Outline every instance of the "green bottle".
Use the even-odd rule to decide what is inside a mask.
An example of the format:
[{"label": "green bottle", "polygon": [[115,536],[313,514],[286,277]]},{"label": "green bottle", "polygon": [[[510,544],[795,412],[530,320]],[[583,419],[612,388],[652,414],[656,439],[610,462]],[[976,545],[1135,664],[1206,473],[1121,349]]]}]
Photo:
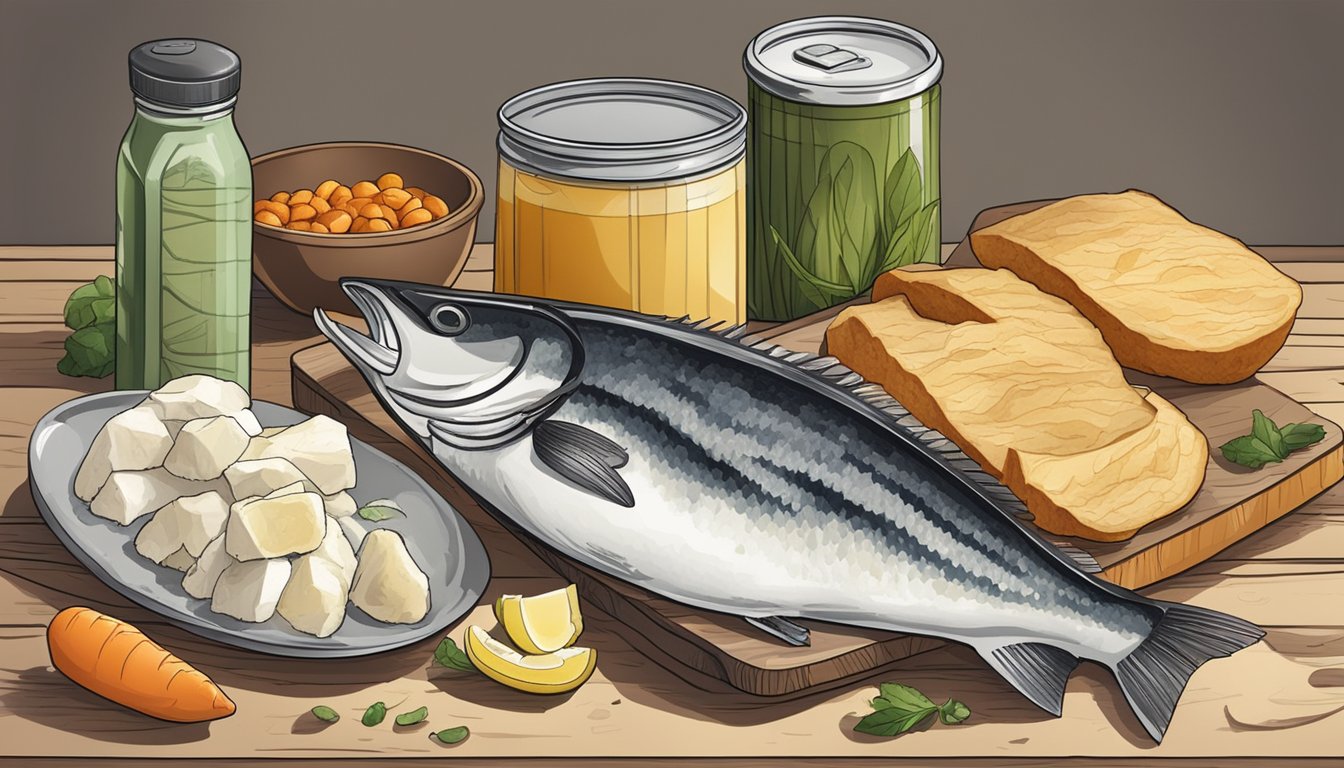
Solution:
[{"label": "green bottle", "polygon": [[250,378],[251,205],[252,189],[250,158],[233,124],[232,113],[240,83],[240,60],[233,51],[205,40],[174,39],[148,42],[134,48],[129,55],[131,88],[135,97],[135,114],[120,146],[117,165],[116,314],[117,333],[115,380],[117,389],[153,389],[174,378],[195,372],[235,381],[247,390]]}]

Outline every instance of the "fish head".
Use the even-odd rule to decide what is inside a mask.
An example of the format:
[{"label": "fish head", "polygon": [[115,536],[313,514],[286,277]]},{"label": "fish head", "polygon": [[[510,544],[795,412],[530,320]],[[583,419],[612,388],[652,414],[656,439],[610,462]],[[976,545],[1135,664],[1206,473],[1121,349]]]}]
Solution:
[{"label": "fish head", "polygon": [[554,410],[577,385],[583,366],[583,348],[576,330],[560,312],[535,300],[367,278],[342,278],[341,287],[362,314],[369,330],[367,335],[331,319],[320,307],[313,312],[318,327],[361,373],[385,407],[428,446],[433,438],[457,448],[482,449],[510,442]]}]

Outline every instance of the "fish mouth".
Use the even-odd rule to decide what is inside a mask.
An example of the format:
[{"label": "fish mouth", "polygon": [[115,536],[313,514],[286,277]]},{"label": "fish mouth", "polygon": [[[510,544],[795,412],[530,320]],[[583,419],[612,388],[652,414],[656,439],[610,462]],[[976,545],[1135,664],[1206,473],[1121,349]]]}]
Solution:
[{"label": "fish mouth", "polygon": [[350,327],[335,321],[320,307],[314,309],[313,316],[318,329],[326,336],[351,360],[383,376],[392,376],[399,367],[402,344],[386,302],[391,301],[384,292],[359,281],[342,281],[341,287],[360,312],[369,327],[369,335],[362,334]]},{"label": "fish mouth", "polygon": [[[367,324],[368,335],[337,321],[319,307],[312,313],[318,329],[358,368],[385,405],[424,438],[436,433],[444,441],[463,446],[495,445],[518,434],[557,405],[559,399],[571,391],[582,362],[581,351],[568,364],[567,375],[538,369],[540,350],[556,348],[556,341],[532,338],[515,327],[494,334],[475,331],[470,310],[490,315],[492,302],[434,288],[347,277],[340,284]],[[430,319],[433,312],[444,305],[459,312],[465,327],[456,333],[442,329]],[[569,337],[561,345],[572,355],[576,338]]]}]

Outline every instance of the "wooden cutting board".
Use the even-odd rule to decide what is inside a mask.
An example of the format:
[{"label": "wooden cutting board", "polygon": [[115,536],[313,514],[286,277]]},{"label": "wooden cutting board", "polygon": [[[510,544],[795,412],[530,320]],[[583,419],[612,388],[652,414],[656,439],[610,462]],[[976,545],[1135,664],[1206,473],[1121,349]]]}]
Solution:
[{"label": "wooden cutting board", "polygon": [[[694,609],[664,599],[572,561],[494,519],[445,471],[439,468],[380,408],[361,377],[332,345],[324,344],[298,352],[292,359],[294,406],[311,413],[324,413],[345,422],[352,432],[422,471],[439,475],[435,484],[477,530],[488,551],[508,549],[516,536],[561,576],[577,584],[584,599],[622,622],[626,641],[661,665],[693,681],[702,676],[716,678],[755,695],[783,696],[832,687],[944,644],[936,639],[803,621],[812,630],[810,647],[790,648],[732,616]],[[1251,409],[1259,408],[1278,422],[1313,421],[1326,425],[1326,439],[1281,463],[1252,471],[1229,464],[1213,451],[1204,485],[1188,506],[1121,543],[1073,542],[1095,555],[1106,579],[1132,588],[1143,587],[1193,566],[1298,507],[1344,477],[1344,436],[1339,428],[1272,388],[1255,381],[1209,388],[1134,373],[1132,382],[1151,387],[1180,407],[1215,447],[1247,431]],[[816,352],[827,324],[839,307],[754,334],[795,350]],[[994,208],[979,217],[973,229],[1013,214]],[[967,266],[974,261],[964,243],[948,262]]]}]

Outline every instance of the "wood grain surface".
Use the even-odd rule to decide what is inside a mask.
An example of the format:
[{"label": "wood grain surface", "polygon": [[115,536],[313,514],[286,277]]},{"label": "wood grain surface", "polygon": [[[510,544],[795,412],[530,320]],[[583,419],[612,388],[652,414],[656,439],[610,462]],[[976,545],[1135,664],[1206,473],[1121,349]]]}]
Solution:
[{"label": "wood grain surface", "polygon": [[[111,248],[0,248],[0,613],[0,764],[20,766],[174,765],[187,760],[216,766],[421,765],[449,756],[469,766],[609,766],[702,764],[748,768],[785,765],[1135,766],[1338,765],[1342,714],[1329,715],[1344,699],[1344,491],[1339,486],[1199,566],[1144,591],[1154,596],[1231,611],[1268,629],[1267,642],[1201,668],[1189,684],[1164,744],[1153,746],[1120,699],[1108,672],[1085,663],[1069,682],[1062,719],[1045,716],[1020,697],[965,648],[942,647],[835,689],[786,700],[750,696],[707,677],[692,684],[664,669],[617,633],[624,626],[587,602],[584,642],[599,650],[598,669],[590,683],[569,696],[541,699],[429,665],[433,641],[370,659],[329,662],[278,659],[219,646],[167,625],[121,598],[78,565],[40,521],[27,490],[26,450],[31,427],[48,408],[84,392],[106,390],[111,382],[62,377],[54,371],[64,336],[60,307],[77,283],[111,271]],[[76,687],[49,667],[43,632],[54,612],[73,604],[91,605],[129,620],[216,679],[240,705],[235,717],[201,726],[167,724],[128,712]],[[1258,378],[1338,422],[1344,415],[1344,248],[1263,249],[1286,272],[1305,284],[1307,303],[1288,344]],[[957,696],[975,712],[964,726],[932,728],[887,741],[851,732],[879,681],[898,679],[935,697]],[[289,404],[291,354],[320,340],[310,322],[257,291],[254,295],[254,390],[258,398]],[[503,592],[535,593],[564,583],[529,550],[487,530],[495,575],[480,607],[450,632],[459,641],[465,623],[494,624],[487,603]],[[467,723],[473,736],[455,748],[435,746],[419,731],[362,727],[357,714],[375,700],[430,708],[430,728]],[[490,251],[482,247],[458,285],[488,290]],[[341,722],[324,728],[307,713],[316,704],[332,705],[343,714]],[[1255,720],[1245,709],[1268,702],[1282,710]]]}]

